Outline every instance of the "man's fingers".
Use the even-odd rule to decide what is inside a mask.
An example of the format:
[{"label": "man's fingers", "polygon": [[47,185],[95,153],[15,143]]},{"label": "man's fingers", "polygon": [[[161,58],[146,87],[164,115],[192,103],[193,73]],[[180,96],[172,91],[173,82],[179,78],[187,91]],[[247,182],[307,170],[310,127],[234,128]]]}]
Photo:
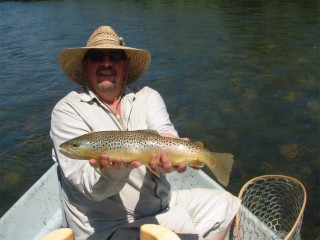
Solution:
[{"label": "man's fingers", "polygon": [[190,139],[188,138],[179,138],[182,140],[186,141],[190,141]]},{"label": "man's fingers", "polygon": [[90,159],[89,162],[90,165],[95,168],[97,167],[97,163],[96,159]]},{"label": "man's fingers", "polygon": [[108,155],[107,154],[103,154],[102,156],[97,159],[90,159],[89,162],[92,167],[98,168],[98,164],[100,164],[100,167],[103,169],[113,168],[117,169],[121,169],[129,167],[134,168],[140,167],[142,165],[140,161],[133,161],[128,163],[124,162],[122,158],[119,156],[114,159],[110,159]]},{"label": "man's fingers", "polygon": [[152,154],[148,165],[154,172],[158,172],[159,168],[158,161],[156,154]]},{"label": "man's fingers", "polygon": [[179,164],[176,168],[176,171],[180,173],[182,173],[186,171],[187,169],[187,165],[183,163]]},{"label": "man's fingers", "polygon": [[104,169],[112,167],[113,164],[110,159],[108,155],[107,154],[103,154],[99,159],[97,159],[99,165],[100,163],[101,168]]},{"label": "man's fingers", "polygon": [[127,164],[128,168],[130,165],[130,167],[135,168],[139,167],[143,164],[139,161],[132,161],[132,162]]},{"label": "man's fingers", "polygon": [[169,159],[168,155],[166,151],[161,151],[160,153],[160,157],[161,167],[165,173],[169,173],[173,171],[174,169],[172,164],[170,160]]},{"label": "man's fingers", "polygon": [[124,168],[124,164],[122,159],[119,157],[117,157],[113,162],[113,164],[112,164],[114,168],[119,169],[120,169]]},{"label": "man's fingers", "polygon": [[160,161],[157,159],[157,155],[156,154],[152,154],[150,160],[149,165],[148,165],[154,172],[158,172],[160,167],[165,173],[169,173],[176,170],[176,171],[180,173],[185,172],[187,168],[186,164],[182,163],[177,166],[173,166],[172,162],[170,160],[167,152],[163,150],[163,151],[160,152]]}]

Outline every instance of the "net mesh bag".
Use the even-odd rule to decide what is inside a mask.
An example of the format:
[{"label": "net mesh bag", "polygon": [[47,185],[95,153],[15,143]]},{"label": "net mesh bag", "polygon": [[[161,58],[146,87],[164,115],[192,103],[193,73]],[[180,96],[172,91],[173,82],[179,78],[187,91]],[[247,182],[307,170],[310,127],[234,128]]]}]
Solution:
[{"label": "net mesh bag", "polygon": [[237,213],[235,226],[231,232],[230,239],[255,240],[266,240],[273,239],[278,240],[282,239],[289,240],[300,240],[300,231],[302,223],[303,214],[306,202],[306,192],[302,183],[295,179],[290,177],[279,175],[266,175],[252,179],[243,186],[239,194],[239,198],[242,199],[242,205]]}]

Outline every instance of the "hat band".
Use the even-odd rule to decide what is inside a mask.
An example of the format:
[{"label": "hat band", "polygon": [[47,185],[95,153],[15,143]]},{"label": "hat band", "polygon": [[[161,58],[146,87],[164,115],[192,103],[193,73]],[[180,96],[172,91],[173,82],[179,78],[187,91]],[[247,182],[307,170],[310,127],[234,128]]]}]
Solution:
[{"label": "hat band", "polygon": [[97,41],[91,44],[88,47],[92,46],[96,46],[102,44],[108,44],[121,46],[120,45],[118,41],[108,40],[99,40],[101,41]]}]

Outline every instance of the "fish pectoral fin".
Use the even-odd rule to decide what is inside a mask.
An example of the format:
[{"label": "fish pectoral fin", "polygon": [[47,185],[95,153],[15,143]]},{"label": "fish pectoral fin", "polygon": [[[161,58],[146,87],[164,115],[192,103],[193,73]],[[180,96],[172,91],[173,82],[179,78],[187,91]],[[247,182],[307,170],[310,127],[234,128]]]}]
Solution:
[{"label": "fish pectoral fin", "polygon": [[160,178],[160,173],[155,171],[148,166],[146,164],[147,169],[149,169],[151,173]]},{"label": "fish pectoral fin", "polygon": [[101,176],[106,177],[104,173],[103,169],[100,164],[101,163],[97,163],[97,167],[98,165],[97,169],[96,169]]},{"label": "fish pectoral fin", "polygon": [[205,146],[205,144],[204,143],[200,141],[195,141],[197,142],[192,142],[199,147],[204,148]]},{"label": "fish pectoral fin", "polygon": [[105,175],[102,167],[100,161],[100,157],[96,157],[97,163],[97,168],[96,169],[99,174],[105,177]]},{"label": "fish pectoral fin", "polygon": [[100,162],[97,163],[98,169],[100,172],[101,173],[103,173],[103,169],[100,163]]}]

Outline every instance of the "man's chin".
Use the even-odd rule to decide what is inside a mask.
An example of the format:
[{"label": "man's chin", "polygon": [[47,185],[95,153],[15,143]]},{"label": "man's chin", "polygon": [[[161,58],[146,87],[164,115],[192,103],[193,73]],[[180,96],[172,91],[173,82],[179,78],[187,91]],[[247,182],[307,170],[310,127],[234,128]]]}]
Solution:
[{"label": "man's chin", "polygon": [[101,91],[112,90],[114,88],[114,84],[112,82],[108,81],[108,83],[106,80],[105,82],[99,83],[97,84],[97,88]]},{"label": "man's chin", "polygon": [[97,84],[97,88],[101,91],[105,91],[107,89],[101,84]]}]

